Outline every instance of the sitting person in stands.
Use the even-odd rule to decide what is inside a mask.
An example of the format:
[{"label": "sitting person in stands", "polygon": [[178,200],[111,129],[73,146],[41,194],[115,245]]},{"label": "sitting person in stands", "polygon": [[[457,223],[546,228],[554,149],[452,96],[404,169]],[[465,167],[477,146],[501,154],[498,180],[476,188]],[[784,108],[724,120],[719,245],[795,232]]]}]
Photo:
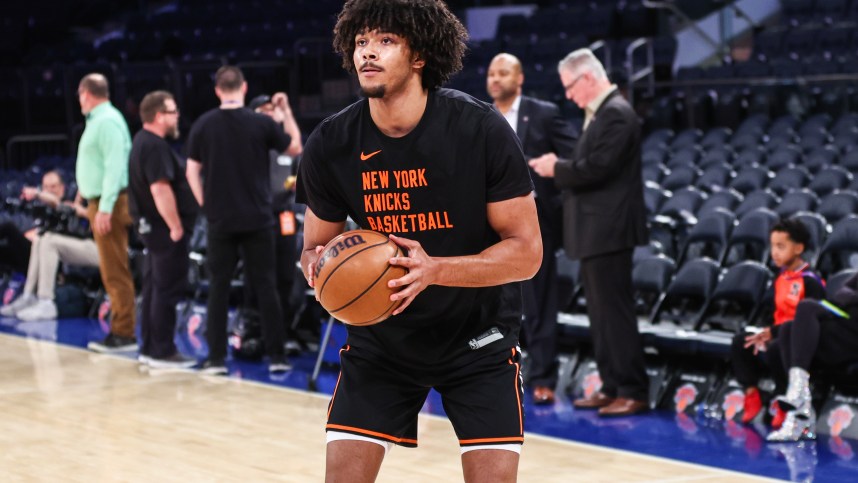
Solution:
[{"label": "sitting person in stands", "polygon": [[[786,373],[783,371],[778,347],[775,343],[782,325],[794,318],[796,309],[800,301],[806,297],[818,299],[824,298],[824,287],[818,276],[809,270],[809,264],[803,260],[802,255],[810,239],[810,235],[804,224],[798,219],[792,218],[775,223],[770,232],[770,244],[772,260],[781,270],[774,282],[774,312],[771,325],[752,335],[741,333],[734,337],[731,348],[731,362],[737,381],[745,388],[744,409],[741,422],[748,424],[757,416],[763,407],[762,399],[757,385],[764,369],[768,367],[775,381],[778,394],[782,391],[786,382]],[[778,410],[772,420],[772,427],[779,428],[784,420],[785,412]]]},{"label": "sitting person in stands", "polygon": [[[34,219],[31,227],[23,230],[13,222],[0,223],[0,267],[7,267],[15,271],[23,273],[27,271],[27,266],[30,255],[32,242],[37,235],[39,228],[44,222],[40,219]],[[21,199],[28,202],[39,203],[50,208],[55,208],[64,200],[66,193],[66,188],[61,176],[57,171],[49,171],[43,175],[41,188],[27,186],[22,189]]]},{"label": "sitting person in stands", "polygon": [[809,383],[811,366],[815,367],[836,368],[858,362],[858,293],[858,273],[849,278],[830,300],[803,300],[797,307],[794,320],[781,328],[777,343],[779,347],[784,370],[788,370],[788,386],[785,394],[776,398],[777,403],[787,414],[782,427],[768,435],[767,440],[774,442],[789,442],[815,438],[816,415],[813,407]]},{"label": "sitting person in stands", "polygon": [[86,222],[87,216],[86,208],[82,205],[82,198],[78,195],[74,202],[65,201],[57,204],[56,215],[44,226],[33,240],[24,289],[21,295],[7,306],[0,308],[0,315],[17,318],[24,321],[57,319],[58,311],[54,299],[55,284],[60,262],[72,265],[97,267],[99,261],[97,249]]}]

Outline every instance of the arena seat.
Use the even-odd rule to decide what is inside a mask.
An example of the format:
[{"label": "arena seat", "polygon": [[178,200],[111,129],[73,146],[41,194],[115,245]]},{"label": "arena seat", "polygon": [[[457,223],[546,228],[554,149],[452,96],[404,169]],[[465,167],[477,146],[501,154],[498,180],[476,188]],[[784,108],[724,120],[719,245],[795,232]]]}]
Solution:
[{"label": "arena seat", "polygon": [[661,188],[657,183],[650,181],[645,181],[644,190],[644,201],[647,211],[648,216],[650,217],[655,215],[664,203],[672,194]]},{"label": "arena seat", "polygon": [[774,177],[768,183],[767,188],[771,190],[780,197],[791,190],[800,189],[806,185],[811,177],[810,172],[802,166],[788,166],[777,171]]},{"label": "arena seat", "polygon": [[822,198],[818,207],[817,212],[824,216],[829,223],[835,223],[848,216],[858,214],[858,193],[848,190],[843,190],[834,192]]},{"label": "arena seat", "polygon": [[714,162],[706,165],[702,172],[694,183],[699,189],[711,192],[726,188],[726,187],[735,175],[735,173],[729,164],[722,162]]},{"label": "arena seat", "polygon": [[777,172],[786,167],[797,165],[800,161],[802,153],[799,147],[792,145],[788,145],[780,147],[773,151],[771,151],[766,161],[765,165],[770,171]]},{"label": "arena seat", "polygon": [[661,164],[647,164],[645,163],[642,168],[642,178],[645,183],[649,181],[658,185],[671,171]]},{"label": "arena seat", "polygon": [[675,164],[669,167],[670,171],[662,180],[661,184],[664,188],[671,191],[694,185],[696,180],[702,173],[694,164]]},{"label": "arena seat", "polygon": [[688,145],[674,150],[665,164],[667,167],[672,169],[676,166],[691,164],[696,166],[703,154],[702,150],[697,145]]},{"label": "arena seat", "polygon": [[736,207],[741,203],[744,198],[740,193],[732,189],[726,188],[713,191],[701,205],[696,213],[697,219],[702,218],[717,210],[726,210],[734,213]]},{"label": "arena seat", "polygon": [[763,296],[771,280],[771,272],[764,264],[754,261],[744,261],[729,268],[719,281],[706,307],[696,325],[695,330],[712,329],[719,329],[734,332],[738,332],[747,324],[755,320],[759,314]]},{"label": "arena seat", "polygon": [[705,149],[705,153],[699,160],[698,165],[703,169],[705,169],[712,164],[725,164],[730,165],[735,157],[736,155],[730,146],[726,144],[720,144],[716,146],[710,146],[708,149],[704,148],[701,143],[701,148]]},{"label": "arena seat", "polygon": [[782,218],[790,217],[796,213],[804,211],[813,211],[819,203],[819,197],[812,191],[806,188],[794,190],[788,192],[782,197],[781,201],[773,210]]},{"label": "arena seat", "polygon": [[742,202],[735,209],[736,216],[740,219],[752,211],[762,208],[772,209],[781,201],[778,195],[769,189],[765,188],[766,189],[759,189],[746,194]]},{"label": "arena seat", "polygon": [[816,148],[807,153],[803,158],[801,165],[808,169],[812,173],[816,174],[822,169],[829,166],[835,165],[838,161],[839,155],[838,149],[833,145],[827,145],[822,147]]},{"label": "arena seat", "polygon": [[853,175],[845,168],[841,166],[833,165],[822,169],[814,175],[807,187],[814,192],[820,197],[824,197],[836,191],[846,188],[853,179]]},{"label": "arena seat", "polygon": [[635,293],[635,303],[638,314],[643,314],[650,318],[655,306],[663,296],[676,270],[676,262],[672,259],[663,254],[646,256],[635,263],[632,274],[632,283]]},{"label": "arena seat", "polygon": [[821,249],[829,234],[829,227],[827,222],[824,217],[816,213],[808,211],[800,211],[791,215],[802,222],[806,227],[810,235],[810,241],[805,247],[803,255],[804,259],[809,262],[812,267],[816,266],[817,260]]},{"label": "arena seat", "polygon": [[700,315],[716,286],[719,272],[718,263],[708,258],[700,258],[689,261],[679,268],[675,276],[667,288],[661,301],[654,307],[651,322],[654,326],[666,321],[670,321],[675,325],[689,330],[693,328]]},{"label": "arena seat", "polygon": [[771,226],[777,221],[778,217],[774,212],[766,208],[758,208],[739,218],[739,222],[731,234],[729,251],[724,263],[728,267],[745,260],[754,260],[763,263],[768,261],[770,250],[769,242]]},{"label": "arena seat", "polygon": [[728,186],[743,194],[746,194],[763,188],[774,175],[768,168],[761,166],[748,166],[739,170]]},{"label": "arena seat", "polygon": [[699,144],[707,153],[711,150],[725,147],[729,144],[729,140],[732,135],[732,130],[726,127],[717,127],[707,131],[704,135]]},{"label": "arena seat", "polygon": [[854,259],[858,251],[858,215],[849,215],[835,224],[830,234],[823,245],[818,258],[817,265],[818,270],[824,275],[832,274],[844,269],[857,267]]},{"label": "arena seat", "polygon": [[720,207],[699,218],[697,224],[690,228],[677,257],[677,265],[681,267],[687,260],[706,256],[721,265],[727,254],[731,234],[736,224],[736,215]]}]

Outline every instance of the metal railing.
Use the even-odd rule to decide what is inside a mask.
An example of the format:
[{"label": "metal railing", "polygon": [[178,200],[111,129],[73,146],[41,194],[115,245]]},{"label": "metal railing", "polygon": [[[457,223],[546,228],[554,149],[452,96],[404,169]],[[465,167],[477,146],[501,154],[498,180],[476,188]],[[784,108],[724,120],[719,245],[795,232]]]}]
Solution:
[{"label": "metal railing", "polygon": [[719,55],[724,55],[726,47],[724,43],[712,37],[695,22],[690,18],[671,1],[643,0],[642,5],[646,8],[667,10],[680,20],[680,24],[677,31],[689,26],[693,30],[705,41],[715,48]]},{"label": "metal railing", "polygon": [[[626,66],[628,77],[628,94],[630,104],[634,105],[635,83],[646,78],[648,94],[652,96],[655,92],[655,74],[653,44],[653,40],[648,38],[638,38],[628,45],[626,49]],[[642,48],[646,48],[646,64],[639,69],[636,69],[635,62],[635,52]]]},{"label": "metal railing", "polygon": [[30,165],[34,159],[40,156],[49,155],[67,156],[71,155],[72,147],[68,136],[64,134],[46,134],[42,135],[26,135],[14,136],[7,141],[6,150],[6,157],[2,167],[5,169],[23,169]]}]

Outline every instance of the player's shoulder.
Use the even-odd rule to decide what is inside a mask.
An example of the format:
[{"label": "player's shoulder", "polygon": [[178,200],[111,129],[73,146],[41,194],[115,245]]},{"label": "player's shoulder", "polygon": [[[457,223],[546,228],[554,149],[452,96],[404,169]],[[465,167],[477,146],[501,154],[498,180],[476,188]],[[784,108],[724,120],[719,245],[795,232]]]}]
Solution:
[{"label": "player's shoulder", "polygon": [[326,118],[320,123],[318,127],[327,130],[336,129],[345,126],[350,126],[354,123],[360,121],[363,110],[368,102],[367,99],[362,98],[357,101],[347,106],[338,112],[331,115]]},{"label": "player's shoulder", "polygon": [[497,113],[492,104],[482,101],[466,93],[454,89],[444,88],[439,88],[434,91],[434,102],[451,107],[464,112],[471,112],[479,114],[484,114]]}]

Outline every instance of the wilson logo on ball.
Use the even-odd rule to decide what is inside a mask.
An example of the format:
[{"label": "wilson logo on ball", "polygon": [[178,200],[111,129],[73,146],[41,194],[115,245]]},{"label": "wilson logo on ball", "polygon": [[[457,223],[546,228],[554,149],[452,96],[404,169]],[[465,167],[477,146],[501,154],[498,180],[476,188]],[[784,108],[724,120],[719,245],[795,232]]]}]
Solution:
[{"label": "wilson logo on ball", "polygon": [[[365,244],[366,242],[362,236],[357,234],[345,238],[336,242],[336,244],[327,249],[327,247],[318,261],[314,272],[314,277],[317,277],[327,261],[332,258],[336,258],[341,252],[358,245]],[[334,239],[334,240],[338,240],[339,237]]]},{"label": "wilson logo on ball", "polygon": [[389,264],[390,258],[405,256],[400,247],[383,234],[368,230],[354,230],[342,234],[331,240],[324,248],[314,269],[315,287],[317,298],[322,306],[335,318],[347,324],[362,326],[375,324],[384,320],[400,305],[402,301],[391,301],[390,296],[399,290],[388,287],[388,282],[403,277],[407,272],[406,268]]}]

